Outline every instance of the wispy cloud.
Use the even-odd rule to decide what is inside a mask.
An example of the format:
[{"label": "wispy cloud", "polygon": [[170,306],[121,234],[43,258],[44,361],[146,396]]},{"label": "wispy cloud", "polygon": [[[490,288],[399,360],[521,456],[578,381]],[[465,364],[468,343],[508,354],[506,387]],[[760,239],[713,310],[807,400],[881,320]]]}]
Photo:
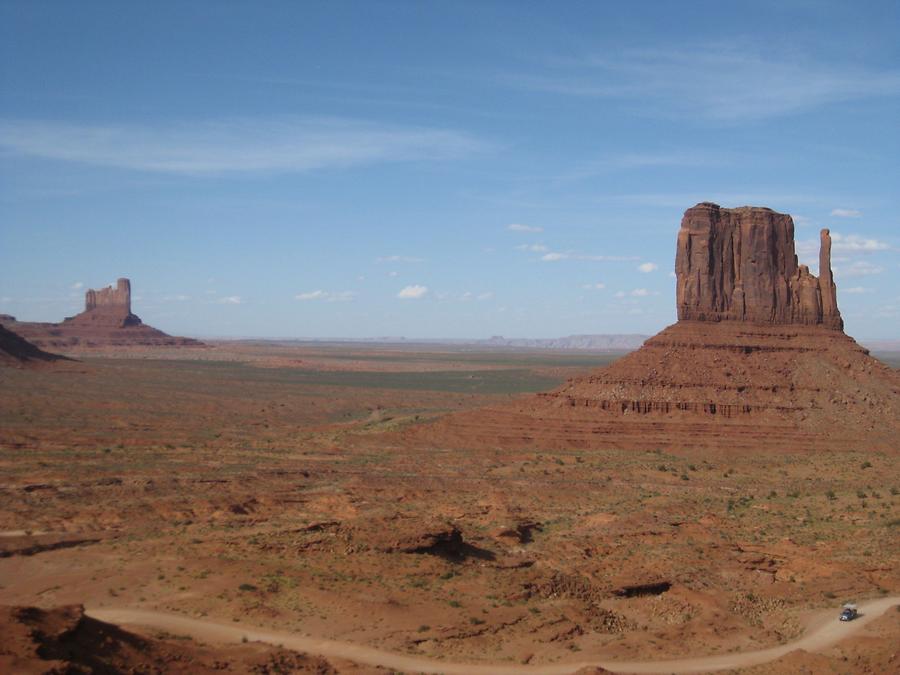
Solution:
[{"label": "wispy cloud", "polygon": [[833,272],[836,277],[841,278],[847,278],[876,275],[883,272],[884,268],[865,260],[857,260],[846,265],[834,266]]},{"label": "wispy cloud", "polygon": [[887,243],[876,239],[863,237],[858,235],[843,235],[839,233],[832,233],[832,250],[836,253],[848,252],[861,253],[869,253],[880,251],[888,250],[892,247]]},{"label": "wispy cloud", "polygon": [[79,290],[83,288],[84,287],[84,283],[80,281],[73,283],[70,288],[73,290]]},{"label": "wispy cloud", "polygon": [[606,288],[606,285],[601,282],[600,283],[586,284],[582,285],[582,289],[587,290],[602,290]]},{"label": "wispy cloud", "polygon": [[455,159],[485,150],[489,144],[461,131],[431,128],[390,126],[346,119],[283,117],[271,119],[233,119],[150,126],[86,124],[25,120],[0,120],[0,149],[19,155],[135,170],[191,175],[211,175],[235,172],[293,172],[346,167],[386,162]]},{"label": "wispy cloud", "polygon": [[516,249],[525,251],[542,253],[548,251],[548,247],[542,244],[523,244],[516,246]]},{"label": "wispy cloud", "polygon": [[637,298],[648,297],[652,295],[659,295],[659,292],[655,292],[645,288],[636,288],[628,292],[620,291],[615,294],[615,297],[620,298],[624,298],[629,296]]},{"label": "wispy cloud", "polygon": [[798,113],[831,103],[900,94],[900,71],[825,64],[750,43],[713,43],[683,48],[626,50],[615,56],[589,54],[579,58],[561,59],[547,65],[543,74],[507,74],[500,79],[514,87],[574,96],[642,102],[642,109],[666,115],[699,117],[733,123]]},{"label": "wispy cloud", "polygon": [[493,299],[494,293],[491,291],[477,293],[469,291],[467,291],[458,295],[452,294],[439,294],[435,297],[445,300],[450,300],[457,299],[464,302],[475,300],[478,301],[484,301]]},{"label": "wispy cloud", "polygon": [[418,263],[425,262],[425,258],[411,256],[397,255],[390,255],[377,258],[375,262],[382,263]]},{"label": "wispy cloud", "polygon": [[508,224],[506,230],[517,232],[538,233],[543,232],[543,228],[538,226],[533,226],[517,223]]},{"label": "wispy cloud", "polygon": [[418,285],[409,285],[400,290],[396,297],[403,299],[421,299],[428,293],[428,289],[426,286]]},{"label": "wispy cloud", "polygon": [[244,301],[241,296],[234,295],[232,296],[226,296],[218,299],[216,303],[223,304],[231,304],[235,305],[244,304]]},{"label": "wispy cloud", "polygon": [[316,290],[297,294],[294,299],[301,301],[315,301],[338,302],[346,302],[354,299],[356,295],[353,291],[331,291]]},{"label": "wispy cloud", "polygon": [[859,286],[840,289],[840,292],[847,294],[864,294],[871,293],[872,289],[860,286]]},{"label": "wispy cloud", "polygon": [[[860,254],[869,254],[893,249],[890,244],[881,240],[854,234],[846,235],[836,232],[831,232],[832,252],[835,257],[835,262],[841,256],[854,256]],[[817,238],[799,241],[796,245],[797,252],[800,257],[811,258],[818,255],[821,240]]]},{"label": "wispy cloud", "polygon": [[594,255],[584,254],[573,252],[550,252],[542,255],[541,260],[548,262],[553,262],[567,260],[592,261],[606,262],[615,261],[632,261],[640,259],[636,256],[624,256]]},{"label": "wispy cloud", "polygon": [[640,264],[637,268],[639,272],[646,273],[650,273],[658,269],[658,264],[651,262],[647,262]]},{"label": "wispy cloud", "polygon": [[862,216],[861,211],[854,209],[838,208],[834,208],[830,213],[831,216],[845,218],[858,218]]}]

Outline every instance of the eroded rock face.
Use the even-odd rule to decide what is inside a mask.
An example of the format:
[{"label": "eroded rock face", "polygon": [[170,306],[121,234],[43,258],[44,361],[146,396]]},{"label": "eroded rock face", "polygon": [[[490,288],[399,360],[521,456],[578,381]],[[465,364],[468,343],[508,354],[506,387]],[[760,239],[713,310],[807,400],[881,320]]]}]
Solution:
[{"label": "eroded rock face", "polygon": [[20,322],[10,315],[0,314],[0,325],[24,338],[41,349],[60,350],[66,351],[75,349],[100,347],[203,346],[199,341],[188,338],[171,336],[143,323],[141,318],[131,312],[131,286],[129,278],[119,278],[115,287],[87,291],[85,297],[85,310],[73,317],[65,318],[61,323]]},{"label": "eroded rock face", "polygon": [[678,322],[649,339],[639,349],[588,375],[573,378],[557,389],[488,408],[445,417],[431,425],[408,429],[408,437],[447,447],[498,447],[572,450],[593,449],[657,451],[661,448],[739,452],[848,450],[896,450],[900,424],[900,373],[875,359],[844,332],[830,266],[831,240],[827,229],[821,232],[820,273],[818,279],[796,261],[792,218],[765,208],[723,209],[709,202],[686,210],[677,242]]},{"label": "eroded rock face", "polygon": [[119,278],[115,289],[111,286],[98,290],[90,289],[86,292],[85,299],[85,311],[90,311],[100,307],[114,307],[130,315],[131,311],[131,289],[130,280],[126,278]]},{"label": "eroded rock face", "polygon": [[745,321],[769,324],[821,325],[836,330],[843,330],[843,323],[836,303],[836,292],[831,269],[831,238],[828,230],[821,230],[820,261],[820,277],[812,275],[807,266],[798,264],[794,243],[794,226],[791,217],[763,207],[722,208],[715,204],[704,202],[685,211],[678,237],[676,259],[678,320],[711,321]]},{"label": "eroded rock face", "polygon": [[85,311],[73,317],[65,321],[79,324],[112,327],[140,326],[142,320],[131,312],[131,289],[130,280],[126,278],[119,278],[115,288],[110,286],[99,290],[89,289],[85,295]]}]

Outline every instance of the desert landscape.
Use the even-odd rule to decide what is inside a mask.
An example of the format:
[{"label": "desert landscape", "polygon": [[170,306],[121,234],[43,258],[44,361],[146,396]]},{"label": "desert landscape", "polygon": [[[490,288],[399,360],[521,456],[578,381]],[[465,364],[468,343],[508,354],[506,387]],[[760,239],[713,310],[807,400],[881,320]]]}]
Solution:
[{"label": "desert landscape", "polygon": [[[0,548],[4,632],[17,636],[0,647],[0,663],[10,672],[43,672],[54,663],[79,673],[102,667],[137,672],[595,672],[692,672],[709,669],[748,672],[888,672],[898,667],[900,482],[896,438],[900,417],[900,374],[843,333],[830,275],[829,234],[823,230],[820,278],[795,265],[792,219],[766,209],[726,209],[702,203],[685,213],[677,248],[679,321],[630,354],[376,344],[361,345],[251,341],[163,344],[70,341],[72,360],[17,360],[0,375],[2,466]],[[859,601],[865,616],[846,626],[835,621],[843,601]]]},{"label": "desert landscape", "polygon": [[769,675],[886,675],[900,672],[900,2],[851,1],[424,2],[407,0],[70,2],[0,0],[0,675],[417,675],[586,675],[606,673]]}]

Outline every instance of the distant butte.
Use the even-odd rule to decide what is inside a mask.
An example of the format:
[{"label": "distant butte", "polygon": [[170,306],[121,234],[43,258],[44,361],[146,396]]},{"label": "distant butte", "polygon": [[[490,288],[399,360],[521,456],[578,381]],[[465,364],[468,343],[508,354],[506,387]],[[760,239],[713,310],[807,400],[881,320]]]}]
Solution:
[{"label": "distant butte", "polygon": [[131,287],[130,280],[126,278],[119,278],[115,288],[111,286],[98,290],[90,289],[85,292],[85,310],[74,317],[66,318],[65,322],[81,325],[105,326],[119,328],[142,325],[141,319],[131,312]]},{"label": "distant butte", "polygon": [[900,423],[900,374],[874,358],[844,333],[830,261],[830,232],[822,230],[818,278],[796,260],[792,217],[761,207],[724,208],[705,202],[686,210],[676,241],[677,322],[646,341],[640,349],[591,374],[572,379],[555,391],[520,398],[510,404],[446,417],[430,426],[409,430],[408,435],[426,434],[443,443],[455,442],[464,447],[529,446],[552,449],[569,448],[701,449],[736,450],[896,449]]},{"label": "distant butte", "polygon": [[205,346],[200,342],[190,338],[171,336],[155,328],[144,324],[138,316],[132,313],[130,279],[119,278],[116,285],[97,290],[89,289],[85,295],[85,310],[74,317],[67,317],[60,323],[20,322],[10,315],[0,315],[0,325],[24,338],[37,347],[50,350],[67,350],[80,348],[111,347],[146,347],[163,346],[188,347]]}]

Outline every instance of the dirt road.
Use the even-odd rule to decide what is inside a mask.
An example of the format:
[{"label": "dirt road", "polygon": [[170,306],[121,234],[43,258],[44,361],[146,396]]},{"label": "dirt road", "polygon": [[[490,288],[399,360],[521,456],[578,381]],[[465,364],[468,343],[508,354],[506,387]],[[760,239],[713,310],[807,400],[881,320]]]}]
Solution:
[{"label": "dirt road", "polygon": [[853,622],[838,622],[838,608],[821,611],[808,621],[805,634],[794,642],[767,649],[741,653],[660,661],[587,661],[528,666],[515,664],[489,665],[444,662],[433,659],[391,652],[356,644],[327,640],[234,624],[225,624],[161,612],[131,609],[89,608],[87,614],[97,619],[111,623],[149,627],[191,637],[208,642],[239,642],[243,639],[268,643],[325,657],[337,657],[365,664],[418,673],[439,673],[465,675],[564,675],[588,666],[599,666],[621,673],[692,673],[753,666],[775,660],[798,649],[814,652],[824,649],[857,632],[892,607],[900,604],[900,595],[871,601],[859,605],[861,616]]}]

